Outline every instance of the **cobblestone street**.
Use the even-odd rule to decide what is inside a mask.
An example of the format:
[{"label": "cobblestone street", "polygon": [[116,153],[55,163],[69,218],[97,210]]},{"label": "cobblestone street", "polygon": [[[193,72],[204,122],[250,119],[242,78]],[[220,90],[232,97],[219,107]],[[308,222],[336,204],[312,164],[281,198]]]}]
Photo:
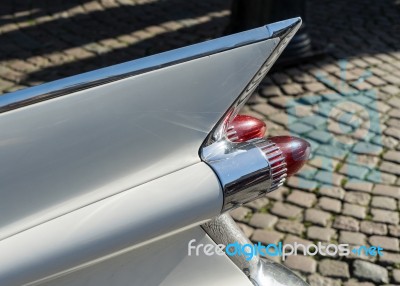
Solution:
[{"label": "cobblestone street", "polygon": [[[284,187],[256,201],[232,211],[231,215],[251,240],[265,244],[278,242],[310,244],[319,241],[330,243],[348,243],[352,245],[381,245],[385,254],[380,258],[352,255],[348,257],[290,256],[283,263],[301,275],[312,285],[400,285],[400,224],[399,220],[400,196],[400,2],[393,0],[334,0],[309,0],[308,5],[308,24],[313,43],[319,46],[329,47],[329,54],[319,59],[287,68],[276,69],[269,73],[242,113],[262,119],[268,126],[268,136],[291,134],[308,140],[312,146],[312,157],[301,173],[289,179]],[[187,0],[158,1],[154,0],[52,1],[4,1],[0,7],[0,93],[10,92],[23,88],[214,38],[222,35],[229,21],[230,1],[216,0],[203,1]]]}]

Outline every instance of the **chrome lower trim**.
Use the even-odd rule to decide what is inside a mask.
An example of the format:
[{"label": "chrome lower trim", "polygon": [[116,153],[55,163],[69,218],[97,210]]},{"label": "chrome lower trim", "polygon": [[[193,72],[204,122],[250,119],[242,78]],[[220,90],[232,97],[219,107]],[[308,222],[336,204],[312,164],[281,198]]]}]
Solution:
[{"label": "chrome lower trim", "polygon": [[228,50],[273,38],[281,37],[287,30],[287,26],[296,25],[302,20],[295,18],[236,34],[174,50],[128,62],[105,68],[59,80],[7,94],[0,96],[0,113],[5,112],[75,92],[101,85],[166,67]]},{"label": "chrome lower trim", "polygon": [[222,211],[224,212],[234,208],[258,198],[266,193],[276,189],[284,183],[286,176],[285,159],[280,149],[274,143],[264,139],[257,139],[240,143],[234,143],[227,140],[220,141],[208,146],[204,147],[201,152],[201,157],[214,171],[218,177],[222,186],[224,194],[224,203]]},{"label": "chrome lower trim", "polygon": [[[289,286],[307,286],[308,284],[287,268],[281,265],[256,255],[251,260],[247,261],[245,257],[236,255],[234,256],[228,256],[236,265],[240,269],[244,272],[251,282],[256,286],[284,285]],[[220,244],[227,245],[231,243],[238,243],[242,245],[251,244],[251,243],[228,214],[223,214],[208,222],[202,225],[202,227],[215,243]]]}]

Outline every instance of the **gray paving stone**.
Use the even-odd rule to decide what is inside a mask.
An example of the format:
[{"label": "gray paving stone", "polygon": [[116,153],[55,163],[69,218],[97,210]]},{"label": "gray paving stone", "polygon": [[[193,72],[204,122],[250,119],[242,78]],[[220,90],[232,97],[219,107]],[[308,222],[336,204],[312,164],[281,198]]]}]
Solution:
[{"label": "gray paving stone", "polygon": [[250,238],[254,231],[255,230],[251,227],[245,224],[241,223],[237,223],[237,224],[242,231],[248,239],[249,238]]},{"label": "gray paving stone", "polygon": [[330,242],[332,238],[336,233],[337,232],[333,229],[321,227],[314,226],[310,226],[307,230],[307,238],[310,239],[319,241]]},{"label": "gray paving stone", "polygon": [[307,137],[312,139],[318,142],[319,143],[326,144],[332,140],[333,138],[331,134],[331,133],[321,130],[314,130],[308,133],[307,132]]},{"label": "gray paving stone", "polygon": [[229,212],[232,217],[233,218],[238,221],[245,221],[245,219],[248,215],[252,213],[250,209],[245,207],[239,207]]},{"label": "gray paving stone", "polygon": [[255,200],[251,202],[245,204],[244,206],[255,210],[259,210],[264,207],[268,205],[269,203],[269,199],[265,197],[261,197],[261,198]]},{"label": "gray paving stone", "polygon": [[354,152],[358,154],[362,154],[379,155],[383,151],[382,147],[378,146],[379,145],[372,144],[365,142],[359,142],[354,146],[353,151]]},{"label": "gray paving stone", "polygon": [[366,206],[368,205],[371,198],[372,197],[368,194],[363,192],[347,192],[345,196],[344,201],[349,202],[347,203],[357,204],[359,205]]},{"label": "gray paving stone", "polygon": [[255,213],[251,218],[249,222],[250,225],[257,228],[262,228],[267,229],[271,228],[277,223],[278,219],[276,216],[270,214],[260,213]]},{"label": "gray paving stone", "polygon": [[303,89],[301,85],[299,84],[293,83],[289,83],[291,84],[285,84],[281,85],[281,87],[284,93],[290,95],[297,95],[303,93],[304,90]]},{"label": "gray paving stone", "polygon": [[282,72],[277,72],[270,75],[270,76],[273,80],[274,81],[280,85],[284,84],[289,83],[291,82],[291,78],[286,74]]},{"label": "gray paving stone", "polygon": [[338,279],[327,278],[319,275],[320,274],[315,274],[308,276],[307,280],[310,285],[311,286],[339,286],[341,285],[341,281]]},{"label": "gray paving stone", "polygon": [[[307,124],[315,128],[317,128],[323,126],[327,123],[327,118],[324,117],[319,115],[311,115],[313,116],[309,116],[301,118],[300,121],[301,122],[305,124]],[[330,134],[329,135],[330,137]]]},{"label": "gray paving stone", "polygon": [[[289,114],[292,115],[297,118],[300,118],[309,116],[313,114],[312,107],[305,105],[301,104],[296,101],[297,104],[292,107],[289,108],[285,111]],[[307,126],[309,126],[308,124]]]},{"label": "gray paving stone", "polygon": [[398,269],[394,269],[393,272],[393,281],[396,283],[400,283],[400,270]]},{"label": "gray paving stone", "polygon": [[398,128],[400,128],[400,120],[392,118],[388,120],[385,123],[386,125]]},{"label": "gray paving stone", "polygon": [[324,84],[317,82],[314,82],[310,83],[306,83],[305,86],[306,89],[314,93],[317,93],[326,90],[326,86]]},{"label": "gray paving stone", "polygon": [[390,186],[381,184],[376,184],[373,189],[372,192],[374,195],[386,196],[398,199],[400,199],[400,188],[394,186]]},{"label": "gray paving stone", "polygon": [[390,127],[384,130],[384,134],[395,138],[395,139],[400,140],[400,130],[397,128],[394,127]]},{"label": "gray paving stone", "polygon": [[251,238],[252,241],[256,242],[260,242],[264,244],[265,245],[272,244],[276,244],[282,240],[284,236],[284,234],[274,231],[270,230],[266,230],[256,229],[253,234]]},{"label": "gray paving stone", "polygon": [[298,134],[303,134],[311,131],[315,129],[311,126],[304,124],[300,122],[296,122],[294,123],[289,125],[289,129],[292,131],[297,133]]},{"label": "gray paving stone", "polygon": [[313,95],[305,95],[300,98],[300,101],[305,104],[314,105],[320,101],[321,101],[321,98],[317,96]]},{"label": "gray paving stone", "polygon": [[333,186],[329,185],[322,185],[319,190],[319,194],[329,197],[342,200],[344,197],[346,192],[340,187]]},{"label": "gray paving stone", "polygon": [[342,214],[355,217],[359,219],[363,219],[366,217],[366,213],[367,209],[365,207],[353,204],[345,203],[343,206]]},{"label": "gray paving stone", "polygon": [[352,279],[348,281],[343,284],[345,286],[374,286],[375,284],[368,282],[359,282],[358,280]]},{"label": "gray paving stone", "polygon": [[384,159],[388,161],[392,161],[398,163],[400,163],[400,151],[390,150],[384,154],[383,157]]},{"label": "gray paving stone", "polygon": [[311,191],[316,189],[318,187],[318,183],[313,180],[310,180],[302,178],[297,176],[293,176],[287,180],[286,185],[292,188],[307,190]]},{"label": "gray paving stone", "polygon": [[387,234],[387,228],[386,224],[373,222],[369,221],[361,221],[360,227],[360,231],[367,234],[372,235],[370,234],[385,235]]},{"label": "gray paving stone", "polygon": [[316,150],[316,154],[322,155],[328,157],[334,158],[339,160],[343,160],[346,155],[347,155],[348,151],[328,144],[329,145],[322,145]]},{"label": "gray paving stone", "polygon": [[296,234],[297,235],[301,235],[305,230],[304,224],[300,222],[283,219],[279,219],[278,223],[275,226],[275,228],[279,231],[286,233]]},{"label": "gray paving stone", "polygon": [[299,206],[308,208],[312,206],[316,201],[316,196],[315,194],[301,191],[294,190],[286,199],[287,201]]},{"label": "gray paving stone", "polygon": [[316,271],[317,262],[312,258],[307,256],[298,255],[296,256],[290,256],[285,260],[284,264],[288,267],[293,270],[297,270],[304,273],[315,273]]},{"label": "gray paving stone", "polygon": [[318,170],[318,169],[315,168],[311,166],[306,164],[301,169],[296,175],[305,179],[313,179]]},{"label": "gray paving stone", "polygon": [[368,168],[352,164],[346,164],[348,163],[344,164],[343,165],[339,172],[344,175],[350,177],[361,179],[363,179],[369,171],[369,169]]},{"label": "gray paving stone", "polygon": [[369,242],[370,244],[375,246],[379,246],[383,247],[385,251],[389,250],[390,251],[399,251],[399,240],[396,238],[394,238],[383,236],[374,235],[374,236],[369,237]]},{"label": "gray paving stone", "polygon": [[392,97],[387,103],[392,106],[396,108],[400,108],[400,98],[396,97]]},{"label": "gray paving stone", "polygon": [[382,267],[369,262],[359,260],[355,260],[353,263],[353,272],[355,276],[361,279],[365,279],[377,283],[387,283],[389,282],[388,271],[384,268]]},{"label": "gray paving stone", "polygon": [[360,222],[356,219],[351,217],[345,216],[341,216],[341,215],[336,217],[332,226],[337,229],[343,230],[352,231],[358,232],[360,227]]},{"label": "gray paving stone", "polygon": [[296,118],[291,116],[284,113],[277,113],[269,116],[269,119],[273,122],[277,124],[281,125],[285,127],[289,127],[290,129],[291,124],[295,123],[297,119]]},{"label": "gray paving stone", "polygon": [[[385,147],[389,149],[394,149],[398,144],[398,139],[396,139],[393,137],[380,134],[381,135],[376,136],[372,138],[371,142],[377,145]],[[391,161],[390,159],[389,161]]]},{"label": "gray paving stone", "polygon": [[326,211],[335,212],[333,213],[338,213],[341,211],[341,207],[342,207],[341,201],[334,199],[326,197],[321,197],[319,200],[318,205],[320,208]]},{"label": "gray paving stone", "polygon": [[400,164],[384,161],[383,161],[380,166],[379,169],[384,172],[396,175],[396,176],[400,176]]},{"label": "gray paving stone", "polygon": [[373,217],[372,219],[373,221],[387,223],[395,225],[399,224],[399,213],[394,211],[390,211],[377,209],[372,208],[371,211],[371,213]]},{"label": "gray paving stone", "polygon": [[285,97],[276,97],[269,99],[269,103],[270,103],[274,106],[275,106],[279,108],[288,108],[295,105],[296,104],[293,99]]},{"label": "gray paving stone", "polygon": [[397,203],[395,199],[386,197],[379,196],[375,196],[372,198],[371,205],[372,207],[385,209],[392,210],[396,210],[397,208]]},{"label": "gray paving stone", "polygon": [[323,156],[315,155],[308,163],[311,165],[317,168],[329,171],[334,171],[338,163],[338,161],[332,158],[327,157]]},{"label": "gray paving stone", "polygon": [[320,261],[318,265],[319,273],[325,276],[337,278],[350,278],[350,274],[348,264],[344,262],[330,259],[324,259]]},{"label": "gray paving stone", "polygon": [[284,199],[284,195],[288,193],[289,191],[290,190],[285,187],[282,187],[276,190],[266,194],[265,197],[269,199],[271,199],[277,201],[283,201]]},{"label": "gray paving stone", "polygon": [[279,87],[275,85],[270,85],[260,89],[260,94],[265,97],[268,98],[272,97],[281,96],[282,94],[282,93]]},{"label": "gray paving stone", "polygon": [[[313,244],[313,242],[309,240],[307,240],[297,236],[289,234],[290,235],[287,235],[284,241],[284,244],[289,244],[293,246],[298,245],[300,244],[305,246],[308,247],[308,246]],[[303,253],[303,249],[302,247],[298,247],[298,253]]]},{"label": "gray paving stone", "polygon": [[271,116],[279,112],[280,112],[280,110],[270,105],[266,104],[257,104],[253,106],[252,105],[251,109],[263,115],[267,116]]},{"label": "gray paving stone", "polygon": [[397,177],[396,175],[388,174],[377,170],[373,170],[367,175],[366,179],[372,182],[377,183],[388,184],[392,184],[396,181]]},{"label": "gray paving stone", "polygon": [[342,175],[337,174],[335,173],[324,171],[320,171],[316,174],[315,179],[316,180],[322,183],[329,184],[336,186],[341,186],[341,184],[345,177]]},{"label": "gray paving stone", "polygon": [[307,209],[305,212],[304,220],[308,222],[314,223],[314,224],[322,226],[326,226],[328,223],[331,217],[331,215],[327,212],[316,209]]},{"label": "gray paving stone", "polygon": [[350,244],[361,245],[365,245],[366,240],[366,236],[364,234],[355,232],[341,231],[339,237],[339,242],[341,243]]},{"label": "gray paving stone", "polygon": [[384,252],[384,255],[379,257],[379,260],[380,264],[387,265],[398,265],[400,262],[400,254],[396,253],[386,252]]},{"label": "gray paving stone", "polygon": [[[395,95],[400,93],[400,89],[397,86],[393,85],[387,85],[383,87],[382,86],[381,90],[386,93],[391,95]],[[391,101],[387,102],[391,105],[395,106],[397,105],[397,101],[396,104],[394,101],[390,102]]]},{"label": "gray paving stone", "polygon": [[398,225],[389,225],[388,228],[389,228],[389,232],[391,236],[400,237],[400,226]]},{"label": "gray paving stone", "polygon": [[348,181],[347,181],[344,187],[347,190],[357,191],[366,192],[368,193],[372,191],[373,185],[372,183],[366,181],[360,180],[356,180],[352,179]]},{"label": "gray paving stone", "polygon": [[303,210],[300,208],[290,204],[280,202],[276,202],[273,206],[270,212],[280,217],[289,218],[295,218],[300,216]]}]

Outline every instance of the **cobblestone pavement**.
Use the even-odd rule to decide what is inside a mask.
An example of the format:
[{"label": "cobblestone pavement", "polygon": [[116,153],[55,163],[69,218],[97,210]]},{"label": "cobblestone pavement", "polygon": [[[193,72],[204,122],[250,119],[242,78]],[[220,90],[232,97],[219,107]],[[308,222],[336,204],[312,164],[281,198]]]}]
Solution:
[{"label": "cobblestone pavement", "polygon": [[[301,242],[307,244],[317,242],[381,245],[386,250],[381,258],[351,255],[347,257],[291,256],[283,263],[305,277],[311,285],[365,285],[400,284],[399,220],[400,194],[400,3],[392,0],[367,0],[347,1],[311,0],[308,4],[309,16],[308,23],[314,43],[332,48],[329,56],[304,64],[271,72],[242,112],[262,119],[268,124],[268,135],[292,134],[306,139],[312,143],[312,158],[300,174],[288,180],[285,187],[247,205],[232,211],[232,215],[252,241],[266,244],[281,241],[285,243]],[[228,22],[230,2],[219,0],[204,1],[186,0],[157,1],[153,0],[55,1],[36,1],[4,1],[0,7],[0,92],[4,93],[71,75],[216,37],[222,34]]]}]

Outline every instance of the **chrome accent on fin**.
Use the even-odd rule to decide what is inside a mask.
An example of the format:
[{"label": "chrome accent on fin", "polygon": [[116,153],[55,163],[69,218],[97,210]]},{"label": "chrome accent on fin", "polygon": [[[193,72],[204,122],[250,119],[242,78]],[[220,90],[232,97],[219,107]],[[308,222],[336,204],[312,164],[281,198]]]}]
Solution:
[{"label": "chrome accent on fin", "polygon": [[222,210],[224,212],[260,197],[267,192],[273,191],[281,186],[285,181],[287,173],[284,156],[276,144],[262,139],[257,139],[239,143],[232,143],[232,137],[236,136],[230,126],[232,121],[276,60],[300,26],[301,22],[301,18],[296,18],[268,25],[266,27],[270,34],[280,38],[279,42],[260,68],[247,85],[228,111],[205,141],[200,153],[202,160],[209,164],[219,178],[224,192],[224,204]]},{"label": "chrome accent on fin", "polygon": [[226,131],[229,126],[229,124],[235,117],[252,94],[285,48],[294,35],[300,27],[302,22],[301,18],[294,18],[270,24],[265,26],[271,36],[280,38],[280,41],[272,53],[268,57],[265,62],[261,67],[259,71],[255,74],[253,78],[244,89],[237,99],[207,139],[204,145],[209,145],[217,141],[224,139]]}]

